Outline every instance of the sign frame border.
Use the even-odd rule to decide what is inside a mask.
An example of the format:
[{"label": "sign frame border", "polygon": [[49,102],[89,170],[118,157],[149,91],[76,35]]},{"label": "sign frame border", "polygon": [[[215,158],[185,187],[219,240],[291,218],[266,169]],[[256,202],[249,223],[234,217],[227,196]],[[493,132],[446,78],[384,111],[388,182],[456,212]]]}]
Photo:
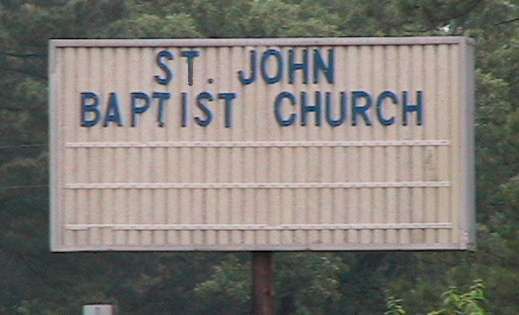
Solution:
[{"label": "sign frame border", "polygon": [[[56,252],[97,251],[263,251],[267,250],[280,251],[388,251],[457,250],[474,250],[476,245],[475,198],[475,161],[474,116],[475,96],[474,51],[475,41],[471,38],[463,36],[429,36],[425,37],[374,37],[282,38],[243,38],[209,39],[50,39],[48,49],[48,74],[49,86],[48,97],[49,131],[49,234],[50,250]],[[460,191],[460,208],[458,212],[458,228],[460,233],[458,242],[426,244],[351,244],[346,246],[314,244],[298,245],[253,245],[171,246],[142,245],[136,246],[120,245],[102,246],[68,246],[62,245],[61,227],[63,218],[59,205],[58,192],[63,182],[58,171],[60,163],[58,146],[60,142],[58,129],[59,113],[57,106],[57,92],[59,88],[59,79],[56,70],[56,49],[67,47],[127,47],[220,47],[269,45],[274,46],[354,46],[377,45],[433,45],[436,44],[459,44],[460,63],[458,71],[460,83],[460,112],[459,155],[458,174],[462,187],[457,187]]]}]

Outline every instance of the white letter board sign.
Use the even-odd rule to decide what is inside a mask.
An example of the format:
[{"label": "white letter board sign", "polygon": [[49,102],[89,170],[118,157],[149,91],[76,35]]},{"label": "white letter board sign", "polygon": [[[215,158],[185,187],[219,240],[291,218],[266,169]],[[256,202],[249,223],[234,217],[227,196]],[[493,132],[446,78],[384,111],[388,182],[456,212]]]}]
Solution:
[{"label": "white letter board sign", "polygon": [[49,63],[50,88],[51,224],[51,247],[52,251],[244,250],[440,250],[472,248],[474,241],[474,142],[473,129],[474,81],[473,41],[463,37],[412,37],[400,38],[171,39],[149,40],[51,40]]}]

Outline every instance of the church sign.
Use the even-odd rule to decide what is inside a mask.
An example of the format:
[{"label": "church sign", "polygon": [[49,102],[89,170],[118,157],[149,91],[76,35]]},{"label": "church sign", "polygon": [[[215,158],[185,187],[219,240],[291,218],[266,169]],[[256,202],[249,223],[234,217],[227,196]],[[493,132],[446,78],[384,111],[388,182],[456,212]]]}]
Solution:
[{"label": "church sign", "polygon": [[474,244],[474,143],[473,126],[474,86],[473,41],[463,37],[410,37],[400,38],[177,39],[143,40],[51,40],[49,49],[51,173],[51,247],[52,251],[129,250],[440,250],[471,248]]}]

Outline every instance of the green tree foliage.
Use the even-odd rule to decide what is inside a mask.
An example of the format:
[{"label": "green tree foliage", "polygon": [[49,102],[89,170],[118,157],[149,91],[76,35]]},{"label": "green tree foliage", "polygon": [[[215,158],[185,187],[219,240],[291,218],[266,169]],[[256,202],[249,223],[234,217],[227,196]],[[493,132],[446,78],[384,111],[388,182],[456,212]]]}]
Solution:
[{"label": "green tree foliage", "polygon": [[387,299],[386,303],[386,307],[387,309],[385,313],[384,311],[384,315],[403,315],[407,314],[403,307],[402,306],[402,300],[400,299],[396,299],[395,297],[391,296]]},{"label": "green tree foliage", "polygon": [[[0,187],[0,308],[0,314],[77,314],[81,304],[96,302],[113,302],[118,304],[122,314],[248,314],[250,309],[249,255],[216,253],[94,253],[50,254],[48,244],[47,55],[48,38],[153,38],[323,36],[467,35],[476,39],[477,94],[476,99],[478,251],[474,252],[420,253],[280,253],[275,255],[277,268],[276,285],[278,308],[283,314],[384,314],[401,314],[404,309],[410,314],[424,314],[442,303],[439,293],[449,286],[466,287],[474,279],[482,279],[486,285],[487,313],[500,315],[519,314],[519,185],[519,3],[514,0],[343,0],[147,0],[0,0]],[[451,289],[446,297],[451,305],[470,297]],[[385,292],[390,292],[403,300],[385,300]]]},{"label": "green tree foliage", "polygon": [[[452,287],[442,294],[443,300],[443,305],[440,310],[429,312],[428,315],[484,315],[488,314],[485,308],[484,304],[486,300],[484,291],[485,287],[482,281],[478,279],[474,281],[474,282],[466,293],[460,293],[456,287]],[[403,315],[407,314],[402,305],[402,300],[391,296],[386,301],[386,306],[387,310],[383,315]]]},{"label": "green tree foliage", "polygon": [[442,309],[438,311],[433,311],[427,315],[449,315],[453,314],[474,315],[483,315],[487,314],[482,304],[485,300],[484,293],[484,286],[481,280],[476,280],[474,284],[470,288],[468,292],[464,293],[460,293],[456,287],[451,287],[443,294],[444,300]]}]

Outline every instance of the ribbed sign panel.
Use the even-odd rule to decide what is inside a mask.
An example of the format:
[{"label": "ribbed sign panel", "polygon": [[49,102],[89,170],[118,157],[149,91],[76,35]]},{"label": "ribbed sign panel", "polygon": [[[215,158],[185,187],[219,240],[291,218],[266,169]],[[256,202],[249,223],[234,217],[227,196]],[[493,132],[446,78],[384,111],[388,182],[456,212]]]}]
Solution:
[{"label": "ribbed sign panel", "polygon": [[467,249],[473,244],[474,209],[473,120],[473,42],[463,37],[420,37],[414,38],[228,39],[174,40],[54,40],[50,41],[51,217],[51,247],[53,251],[108,250],[390,250]]}]

